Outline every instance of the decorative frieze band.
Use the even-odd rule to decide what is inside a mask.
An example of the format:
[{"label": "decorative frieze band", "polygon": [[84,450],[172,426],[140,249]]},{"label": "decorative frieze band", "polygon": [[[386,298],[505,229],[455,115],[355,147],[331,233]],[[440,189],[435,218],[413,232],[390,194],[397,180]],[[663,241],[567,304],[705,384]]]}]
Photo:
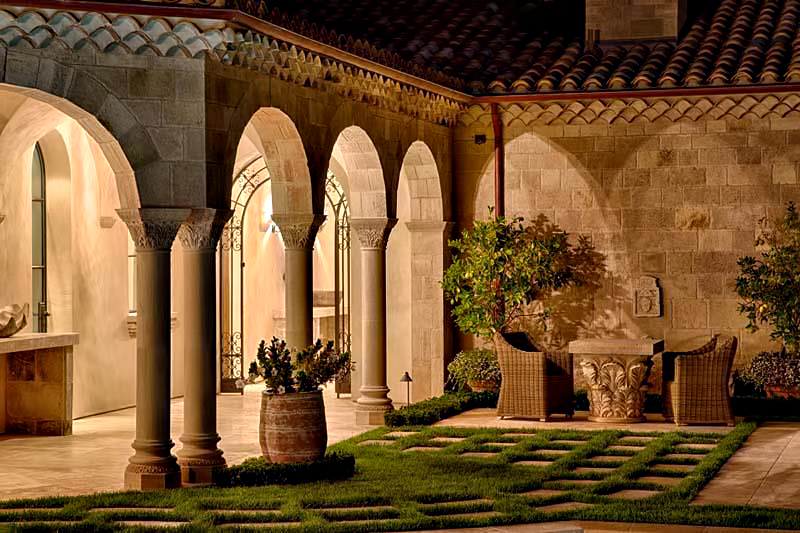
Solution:
[{"label": "decorative frieze band", "polygon": [[273,214],[273,220],[278,226],[286,249],[299,249],[312,250],[317,233],[319,229],[325,220],[327,216],[318,214]]},{"label": "decorative frieze band", "polygon": [[350,219],[350,226],[356,233],[361,244],[362,249],[385,249],[387,245],[389,236],[398,221],[397,219],[379,218]]},{"label": "decorative frieze band", "polygon": [[182,224],[192,213],[192,209],[174,208],[144,208],[140,209],[121,209],[117,211],[120,217],[126,224],[136,247],[137,251],[160,250],[170,250],[177,234]]},{"label": "decorative frieze band", "polygon": [[[672,122],[706,120],[718,120],[727,118],[742,119],[784,118],[800,109],[800,95],[793,93],[782,94],[745,95],[706,97],[634,98],[575,101],[559,101],[555,95],[553,100],[502,106],[501,118],[507,127],[518,125],[528,127],[534,125],[585,125],[597,123],[613,124],[620,121],[627,123],[638,121],[654,122],[660,120]],[[491,127],[491,113],[488,105],[473,105],[459,116],[459,123],[465,127],[478,123]]]}]

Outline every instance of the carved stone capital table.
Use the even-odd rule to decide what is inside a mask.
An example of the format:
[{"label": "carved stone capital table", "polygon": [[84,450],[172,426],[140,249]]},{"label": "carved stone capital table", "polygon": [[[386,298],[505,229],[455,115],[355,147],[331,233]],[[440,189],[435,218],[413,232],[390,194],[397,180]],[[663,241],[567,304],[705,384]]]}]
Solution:
[{"label": "carved stone capital table", "polygon": [[646,390],[646,382],[652,366],[652,356],[663,351],[664,343],[662,339],[590,339],[569,342],[569,351],[574,354],[589,386],[590,421],[610,423],[632,423],[645,421],[643,414],[644,394]]}]

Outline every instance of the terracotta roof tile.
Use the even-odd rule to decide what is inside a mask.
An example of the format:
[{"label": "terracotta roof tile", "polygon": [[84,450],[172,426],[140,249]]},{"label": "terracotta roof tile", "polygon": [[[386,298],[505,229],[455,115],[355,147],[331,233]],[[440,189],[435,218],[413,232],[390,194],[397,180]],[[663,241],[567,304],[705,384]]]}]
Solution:
[{"label": "terracotta roof tile", "polygon": [[615,90],[741,84],[800,82],[800,0],[721,0],[689,21],[684,35],[675,44],[668,42],[632,43],[600,48],[586,45],[577,37],[583,33],[581,17],[569,16],[584,5],[582,0],[531,0],[521,11],[520,0],[484,3],[471,0],[338,0],[278,0],[268,17],[272,22],[351,52],[447,86],[474,93],[514,93]]}]

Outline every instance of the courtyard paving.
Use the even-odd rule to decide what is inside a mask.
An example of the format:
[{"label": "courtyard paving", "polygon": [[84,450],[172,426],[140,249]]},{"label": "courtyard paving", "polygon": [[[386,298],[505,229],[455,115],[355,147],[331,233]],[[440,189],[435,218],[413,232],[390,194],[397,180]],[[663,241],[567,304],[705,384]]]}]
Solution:
[{"label": "courtyard paving", "polygon": [[[0,435],[0,500],[58,495],[78,495],[91,493],[123,490],[123,474],[129,458],[133,453],[131,445],[135,435],[135,408],[74,420],[73,435],[65,437],[30,437],[11,435]],[[218,395],[218,431],[222,438],[220,445],[229,464],[236,464],[248,457],[260,455],[258,427],[262,385],[247,386],[244,395]],[[332,387],[324,392],[329,445],[361,433],[370,427],[355,425],[354,404],[348,395],[337,399]],[[182,432],[183,418],[183,399],[174,399],[171,406],[171,432],[176,451],[182,448],[179,439]]]}]

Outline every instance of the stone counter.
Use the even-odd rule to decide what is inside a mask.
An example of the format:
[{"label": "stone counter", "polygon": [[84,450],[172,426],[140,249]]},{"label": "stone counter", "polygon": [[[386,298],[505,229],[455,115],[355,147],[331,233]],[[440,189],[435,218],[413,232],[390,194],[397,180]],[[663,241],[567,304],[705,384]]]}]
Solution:
[{"label": "stone counter", "polygon": [[78,333],[35,333],[31,334],[19,334],[9,338],[0,339],[0,433],[39,435],[70,435],[72,431],[73,346],[79,343]]}]

